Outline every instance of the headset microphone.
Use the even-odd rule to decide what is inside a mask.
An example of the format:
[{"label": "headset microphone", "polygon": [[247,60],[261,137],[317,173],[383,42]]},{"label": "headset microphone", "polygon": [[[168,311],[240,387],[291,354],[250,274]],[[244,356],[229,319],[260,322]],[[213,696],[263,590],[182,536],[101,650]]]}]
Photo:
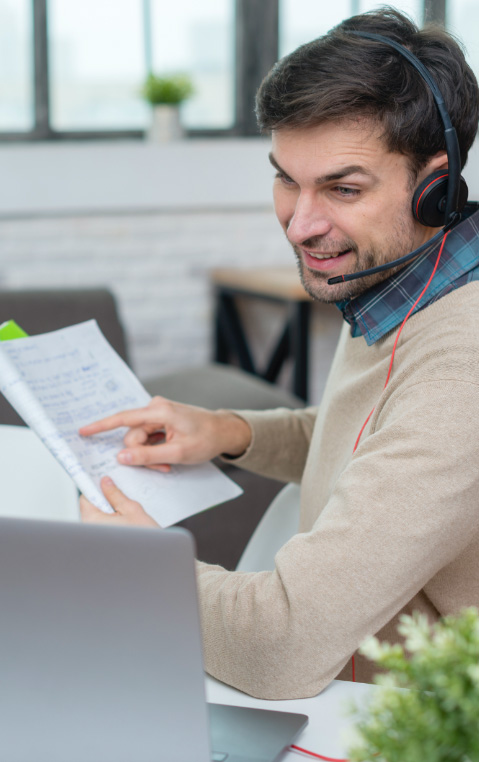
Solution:
[{"label": "headset microphone", "polygon": [[353,280],[387,270],[402,264],[417,256],[440,240],[461,218],[461,213],[467,201],[468,189],[465,181],[460,172],[461,165],[459,143],[442,95],[432,75],[419,59],[406,48],[393,40],[378,34],[350,30],[348,34],[380,42],[393,48],[409,61],[430,88],[444,126],[444,132],[449,169],[437,171],[431,174],[419,185],[414,194],[412,204],[412,212],[415,219],[422,224],[429,227],[444,226],[439,232],[415,250],[393,261],[360,272],[333,277],[326,282],[330,285]]},{"label": "headset microphone", "polygon": [[402,257],[382,265],[377,266],[369,269],[350,274],[332,277],[326,283],[333,284],[345,282],[353,280],[387,270],[395,267],[407,262],[425,251],[443,238],[446,233],[460,220],[460,215],[458,219],[454,219],[447,225],[438,232],[427,241],[416,249]]}]

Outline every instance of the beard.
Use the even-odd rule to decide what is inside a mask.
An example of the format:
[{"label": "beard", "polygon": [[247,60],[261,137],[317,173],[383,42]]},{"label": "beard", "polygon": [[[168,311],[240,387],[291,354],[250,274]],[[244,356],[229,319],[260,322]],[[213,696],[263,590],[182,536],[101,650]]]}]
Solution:
[{"label": "beard", "polygon": [[[350,250],[355,260],[346,274],[350,274],[388,263],[406,254],[415,248],[414,235],[414,225],[410,213],[402,216],[381,246],[372,246],[368,249],[360,252],[357,244],[351,239],[347,238],[335,241],[328,241],[327,245],[320,237],[312,237],[303,242],[303,249],[321,249],[324,253]],[[402,269],[403,265],[395,266],[385,271],[362,277],[356,280],[332,285],[328,285],[327,281],[333,274],[310,269],[304,264],[300,248],[295,245],[291,244],[296,256],[301,282],[306,292],[315,300],[327,303],[331,303],[355,298]]]}]

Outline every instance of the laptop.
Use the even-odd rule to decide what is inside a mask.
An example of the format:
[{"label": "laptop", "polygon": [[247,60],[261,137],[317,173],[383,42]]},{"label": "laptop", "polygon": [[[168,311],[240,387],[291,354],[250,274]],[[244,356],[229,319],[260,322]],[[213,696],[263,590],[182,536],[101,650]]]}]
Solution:
[{"label": "laptop", "polygon": [[206,702],[194,564],[194,544],[190,533],[180,529],[157,531],[6,518],[0,519],[0,756],[7,762],[211,762],[272,762],[290,745],[308,722],[306,715],[215,705]]}]

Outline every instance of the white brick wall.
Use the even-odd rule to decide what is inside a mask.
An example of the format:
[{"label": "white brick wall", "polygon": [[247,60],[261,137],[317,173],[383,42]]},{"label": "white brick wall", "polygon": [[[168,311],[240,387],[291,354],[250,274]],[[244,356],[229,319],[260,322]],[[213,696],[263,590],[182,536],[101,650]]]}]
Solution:
[{"label": "white brick wall", "polygon": [[[105,286],[111,289],[118,300],[120,313],[126,329],[134,365],[139,376],[145,379],[176,368],[206,363],[211,355],[212,305],[209,270],[218,266],[250,266],[291,264],[293,257],[271,210],[195,213],[187,212],[101,216],[81,216],[0,220],[0,288],[55,288]],[[258,360],[271,344],[278,330],[282,315],[281,309],[273,305],[255,306],[251,303],[243,305],[243,312],[255,344]],[[315,351],[315,365],[322,373],[335,341],[337,321],[333,321],[332,335],[323,316],[316,315],[313,328],[314,342],[323,342],[318,355]],[[334,308],[317,308],[331,315]]]}]

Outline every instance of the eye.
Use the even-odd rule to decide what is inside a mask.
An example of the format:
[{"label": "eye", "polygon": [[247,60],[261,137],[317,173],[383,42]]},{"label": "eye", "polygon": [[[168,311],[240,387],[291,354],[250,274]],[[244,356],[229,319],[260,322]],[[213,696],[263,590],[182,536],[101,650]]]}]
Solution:
[{"label": "eye", "polygon": [[358,189],[352,188],[345,186],[336,186],[334,189],[341,197],[346,198],[353,197],[359,195],[360,191]]},{"label": "eye", "polygon": [[295,185],[295,183],[289,176],[282,172],[278,171],[275,174],[275,179],[279,179],[281,183],[288,186]]}]

